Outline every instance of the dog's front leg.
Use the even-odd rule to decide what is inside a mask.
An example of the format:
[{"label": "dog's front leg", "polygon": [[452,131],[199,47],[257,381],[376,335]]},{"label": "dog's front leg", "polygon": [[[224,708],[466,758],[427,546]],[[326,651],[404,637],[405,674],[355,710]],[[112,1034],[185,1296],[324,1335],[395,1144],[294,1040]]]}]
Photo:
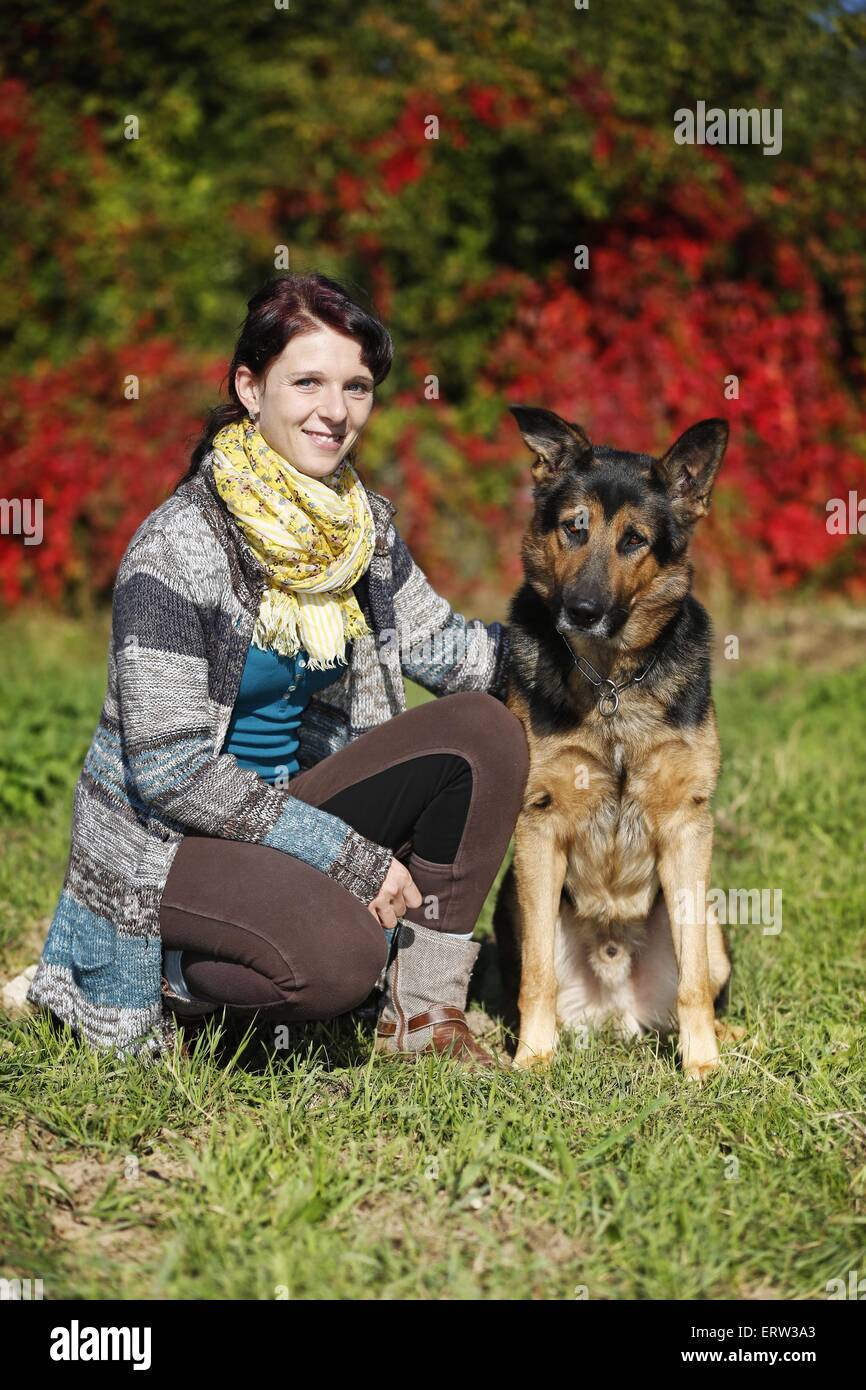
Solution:
[{"label": "dog's front leg", "polygon": [[567,865],[566,855],[558,845],[549,823],[546,831],[535,823],[531,811],[528,816],[519,818],[515,833],[514,865],[520,920],[521,959],[521,979],[519,999],[520,1033],[514,1064],[518,1068],[548,1065],[557,1043],[556,1003],[557,987],[554,964],[554,932]]},{"label": "dog's front leg", "polygon": [[706,890],[712,855],[712,822],[702,819],[679,824],[664,837],[658,868],[666,903],[678,969],[677,1006],[682,1064],[686,1075],[692,1080],[701,1080],[720,1063],[714,1020],[713,995],[710,978],[706,909]]}]

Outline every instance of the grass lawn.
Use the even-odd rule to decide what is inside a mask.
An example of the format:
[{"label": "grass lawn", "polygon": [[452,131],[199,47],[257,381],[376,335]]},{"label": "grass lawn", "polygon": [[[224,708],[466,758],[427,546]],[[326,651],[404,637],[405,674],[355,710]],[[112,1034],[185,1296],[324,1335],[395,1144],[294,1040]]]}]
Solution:
[{"label": "grass lawn", "polygon": [[[433,1057],[408,1067],[373,1059],[368,1026],[352,1018],[294,1029],[291,1049],[277,1053],[209,1026],[197,1035],[193,1057],[178,1054],[158,1068],[94,1053],[42,1017],[0,1020],[0,1276],[43,1279],[45,1298],[340,1298],[567,1299],[826,1298],[827,1281],[866,1271],[866,1049],[864,1041],[866,788],[866,680],[862,625],[837,614],[838,641],[817,609],[791,644],[773,640],[775,617],[754,620],[738,660],[714,663],[723,753],[712,886],[782,892],[782,930],[774,935],[758,923],[729,928],[734,967],[728,1019],[746,1030],[741,1042],[723,1049],[723,1069],[701,1089],[685,1083],[670,1044],[648,1038],[631,1047],[601,1037],[582,1049],[567,1035],[549,1073],[471,1074]],[[2,623],[4,732],[0,744],[0,975],[6,979],[37,958],[66,866],[72,788],[98,716],[106,672],[107,621],[64,622],[32,615]],[[491,1044],[502,1034],[495,1013],[486,1015]],[[478,929],[489,934],[495,885]],[[493,978],[491,945],[478,984]]]}]

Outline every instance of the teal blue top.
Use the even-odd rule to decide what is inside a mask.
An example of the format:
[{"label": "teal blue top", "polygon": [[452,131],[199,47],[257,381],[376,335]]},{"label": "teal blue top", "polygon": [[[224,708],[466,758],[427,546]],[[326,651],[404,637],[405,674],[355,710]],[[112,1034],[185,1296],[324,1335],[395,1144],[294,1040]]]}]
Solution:
[{"label": "teal blue top", "polygon": [[[270,649],[264,650],[250,643],[240,685],[222,750],[234,755],[242,766],[252,769],[272,785],[279,779],[281,786],[301,769],[297,758],[299,725],[310,696],[339,679],[348,667],[341,663],[329,670],[311,670],[308,666],[308,652],[302,648],[290,658]],[[345,649],[347,663],[351,658],[351,639]]]}]

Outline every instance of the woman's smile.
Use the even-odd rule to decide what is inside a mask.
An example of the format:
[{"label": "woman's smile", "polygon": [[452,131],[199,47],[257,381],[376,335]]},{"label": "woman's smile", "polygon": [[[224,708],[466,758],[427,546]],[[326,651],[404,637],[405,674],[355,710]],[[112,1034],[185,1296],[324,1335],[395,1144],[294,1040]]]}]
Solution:
[{"label": "woman's smile", "polygon": [[308,436],[315,446],[327,451],[334,452],[338,451],[345,437],[345,433],[339,434],[302,427],[302,432]]}]

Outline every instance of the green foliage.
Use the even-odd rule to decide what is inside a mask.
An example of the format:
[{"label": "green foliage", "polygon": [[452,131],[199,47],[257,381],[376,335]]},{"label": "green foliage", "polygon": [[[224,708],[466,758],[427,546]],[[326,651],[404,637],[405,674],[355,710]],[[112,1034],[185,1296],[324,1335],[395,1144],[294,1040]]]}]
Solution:
[{"label": "green foliage", "polygon": [[[772,159],[750,146],[726,152],[754,207],[776,231],[811,250],[859,353],[866,342],[862,287],[850,283],[863,248],[864,188],[859,122],[864,102],[864,18],[829,0],[789,0],[787,4],[657,0],[577,10],[567,4],[446,0],[407,7],[393,0],[368,8],[333,0],[325,6],[239,7],[231,0],[214,0],[205,10],[168,0],[149,6],[113,0],[92,13],[33,0],[25,21],[7,35],[3,71],[7,239],[0,268],[0,317],[6,369],[26,369],[35,355],[60,363],[90,341],[119,345],[145,327],[207,350],[229,343],[251,288],[273,268],[274,246],[287,243],[294,267],[338,271],[381,293],[399,345],[395,385],[410,384],[413,345],[435,346],[451,398],[462,399],[506,310],[498,295],[473,306],[470,292],[503,266],[538,278],[566,256],[579,232],[611,221],[625,199],[659,204],[673,177],[715,178],[700,149],[677,148],[671,137],[673,111],[695,102],[784,108],[784,151]],[[593,139],[608,116],[616,152],[604,161],[593,156]],[[409,150],[423,165],[423,177],[401,177],[400,157]],[[344,175],[360,182],[357,204],[338,193]],[[439,141],[424,141],[424,117],[440,116]],[[124,121],[132,114],[140,120],[140,139],[124,139]],[[735,248],[735,272],[747,269],[748,248]]]},{"label": "green foliage", "polygon": [[[420,4],[247,6],[216,0],[203,9],[168,0],[149,6],[122,0],[58,14],[50,0],[35,0],[8,40],[0,72],[0,370],[9,382],[0,422],[7,457],[26,438],[14,471],[15,496],[37,495],[50,463],[71,448],[68,432],[51,433],[50,400],[64,424],[70,412],[49,371],[71,380],[95,429],[118,421],[102,391],[91,391],[94,354],[104,356],[112,392],[118,362],[143,377],[142,410],[124,409],[127,428],[150,440],[154,398],[171,442],[162,466],[179,477],[202,392],[188,377],[161,403],[170,365],[160,374],[147,345],[163,343],[215,382],[224,374],[248,298],[277,267],[335,274],[385,318],[397,344],[394,370],[379,395],[397,414],[397,429],[375,416],[363,440],[364,477],[400,501],[402,532],[434,583],[462,602],[481,581],[508,591],[516,578],[525,456],[504,408],[519,390],[602,431],[597,441],[647,449],[704,414],[731,414],[732,448],[720,484],[742,500],[734,525],[706,545],[739,592],[753,585],[763,594],[812,582],[862,593],[866,569],[860,537],[828,538],[825,501],[863,485],[866,441],[859,398],[866,370],[866,183],[860,123],[866,82],[866,16],[836,1],[629,0],[628,5],[421,0]],[[782,111],[782,151],[770,157],[756,145],[678,146],[673,137],[675,111],[698,103]],[[34,589],[68,596],[90,572],[88,536],[35,578],[0,553],[0,590],[11,604]],[[121,549],[154,498],[135,490],[112,539]],[[139,455],[120,447],[107,460],[119,479],[142,472]],[[37,385],[23,430],[15,406],[25,381]],[[743,376],[737,405],[721,395],[728,372]],[[591,273],[574,270],[574,247],[591,246]],[[117,552],[97,533],[92,547],[113,570]],[[106,595],[105,573],[94,575],[93,592]],[[90,475],[79,468],[79,497]]]}]

